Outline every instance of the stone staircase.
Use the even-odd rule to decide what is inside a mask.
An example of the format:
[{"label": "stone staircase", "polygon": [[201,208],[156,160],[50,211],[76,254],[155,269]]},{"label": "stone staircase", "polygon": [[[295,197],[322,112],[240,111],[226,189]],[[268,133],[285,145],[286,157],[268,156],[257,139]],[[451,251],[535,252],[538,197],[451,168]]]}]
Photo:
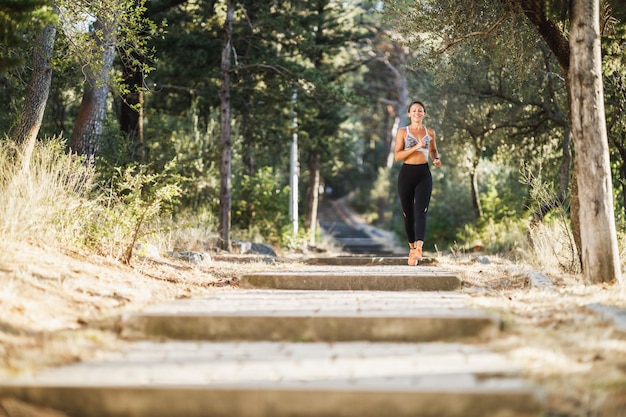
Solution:
[{"label": "stone staircase", "polygon": [[517,366],[508,359],[481,346],[481,341],[499,336],[500,318],[471,307],[469,296],[459,291],[460,281],[455,275],[434,267],[375,264],[366,256],[364,265],[325,265],[322,258],[314,265],[302,264],[287,271],[277,267],[271,272],[244,274],[238,288],[219,288],[209,297],[176,301],[125,316],[122,321],[123,346],[113,351],[102,350],[96,360],[43,370],[35,375],[20,375],[0,383],[0,397],[10,397],[59,411],[70,417],[190,417],[199,416],[242,417],[370,417],[526,417],[542,415],[542,391],[524,381]]},{"label": "stone staircase", "polygon": [[344,252],[348,255],[384,257],[392,257],[406,252],[405,247],[401,247],[393,240],[392,233],[370,226],[355,218],[353,213],[345,206],[341,200],[322,201],[319,210],[319,224],[324,233],[331,238],[340,248]]}]

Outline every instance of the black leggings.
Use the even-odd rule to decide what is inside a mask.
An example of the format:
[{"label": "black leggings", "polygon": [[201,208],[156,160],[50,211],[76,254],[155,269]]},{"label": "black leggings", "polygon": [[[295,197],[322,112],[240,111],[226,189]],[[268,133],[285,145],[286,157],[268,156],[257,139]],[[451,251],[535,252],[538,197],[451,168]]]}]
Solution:
[{"label": "black leggings", "polygon": [[418,240],[424,241],[426,227],[427,213],[432,191],[432,178],[428,163],[417,165],[403,164],[400,170],[398,177],[397,187],[403,212],[405,229],[409,244]]}]

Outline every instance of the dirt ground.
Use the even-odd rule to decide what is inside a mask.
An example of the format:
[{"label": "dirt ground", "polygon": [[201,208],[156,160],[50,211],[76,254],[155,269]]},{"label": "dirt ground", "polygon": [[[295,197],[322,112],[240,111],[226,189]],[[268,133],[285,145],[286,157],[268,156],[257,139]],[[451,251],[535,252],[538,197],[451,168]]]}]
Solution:
[{"label": "dirt ground", "polygon": [[[135,259],[130,267],[100,257],[63,253],[55,249],[35,246],[9,246],[2,249],[0,256],[0,377],[52,365],[88,359],[97,347],[116,345],[118,319],[123,313],[138,310],[153,303],[202,295],[222,286],[236,286],[242,271],[262,271],[271,268],[285,269],[299,267],[296,255],[289,260],[271,264],[260,261],[243,263],[240,259],[224,260],[219,257],[201,267],[171,258]],[[499,313],[502,318],[502,336],[489,342],[490,348],[504,353],[523,366],[526,377],[540,384],[546,392],[547,417],[626,417],[626,337],[615,333],[612,324],[590,310],[587,305],[597,303],[626,308],[626,292],[617,285],[586,286],[579,283],[579,278],[556,273],[547,274],[555,285],[549,289],[534,289],[529,286],[528,270],[501,259],[489,257],[489,263],[476,262],[476,255],[437,258],[438,266],[458,274],[463,282],[463,291],[468,292],[476,306]]]}]

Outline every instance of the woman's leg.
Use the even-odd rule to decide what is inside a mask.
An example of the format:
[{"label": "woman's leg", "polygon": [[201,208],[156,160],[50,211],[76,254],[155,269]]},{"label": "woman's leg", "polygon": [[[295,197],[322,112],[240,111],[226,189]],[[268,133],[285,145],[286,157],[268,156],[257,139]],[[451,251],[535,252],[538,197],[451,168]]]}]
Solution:
[{"label": "woman's leg", "polygon": [[408,265],[416,266],[422,258],[422,254],[423,236],[421,241],[416,241],[416,192],[420,190],[419,184],[424,180],[424,172],[429,173],[427,164],[422,165],[403,165],[398,178],[398,191],[403,211],[404,224],[408,242],[410,249],[408,259]]},{"label": "woman's leg", "polygon": [[415,202],[414,206],[415,226],[415,238],[418,248],[422,247],[426,232],[428,210],[432,192],[432,177],[427,165],[420,173],[420,180],[415,189]]},{"label": "woman's leg", "polygon": [[415,242],[415,190],[416,192],[414,173],[411,172],[413,167],[405,165],[403,165],[400,170],[398,177],[397,188],[402,209],[405,232],[410,246]]}]

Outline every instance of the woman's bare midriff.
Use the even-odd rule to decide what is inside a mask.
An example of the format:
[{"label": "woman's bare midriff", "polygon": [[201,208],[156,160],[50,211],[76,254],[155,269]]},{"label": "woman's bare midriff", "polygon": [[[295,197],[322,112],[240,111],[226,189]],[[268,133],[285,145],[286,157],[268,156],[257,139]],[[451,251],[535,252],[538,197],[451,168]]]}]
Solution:
[{"label": "woman's bare midriff", "polygon": [[407,164],[415,165],[424,164],[428,162],[428,158],[424,153],[420,152],[415,152],[415,153],[404,160],[404,163]]}]

